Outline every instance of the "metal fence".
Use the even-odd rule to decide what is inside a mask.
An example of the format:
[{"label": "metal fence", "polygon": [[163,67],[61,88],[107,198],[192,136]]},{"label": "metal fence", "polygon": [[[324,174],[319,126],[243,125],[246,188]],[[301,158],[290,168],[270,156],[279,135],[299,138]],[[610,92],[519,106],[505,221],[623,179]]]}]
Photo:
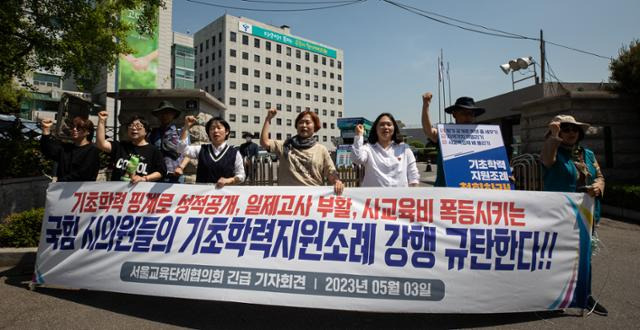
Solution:
[{"label": "metal fence", "polygon": [[516,190],[540,191],[543,190],[542,168],[539,155],[535,154],[523,154],[513,158],[511,162],[511,166],[513,170],[513,175],[515,179]]},{"label": "metal fence", "polygon": [[[272,186],[277,185],[278,179],[278,167],[281,163],[278,161],[274,161],[270,156],[266,155],[267,156],[251,157],[252,158],[245,157],[244,159],[246,179],[243,185],[262,186]],[[364,169],[361,165],[354,165],[347,167],[341,167],[337,168],[338,174],[345,187],[358,187],[364,175]]]}]

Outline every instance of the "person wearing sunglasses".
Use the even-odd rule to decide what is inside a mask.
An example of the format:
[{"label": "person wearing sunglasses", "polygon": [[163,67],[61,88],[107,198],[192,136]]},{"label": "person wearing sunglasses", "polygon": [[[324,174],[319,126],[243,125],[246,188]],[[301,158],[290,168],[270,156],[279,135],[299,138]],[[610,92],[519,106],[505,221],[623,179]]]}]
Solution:
[{"label": "person wearing sunglasses", "polygon": [[[545,135],[545,141],[541,154],[541,160],[544,167],[544,190],[562,192],[584,192],[595,198],[594,213],[594,225],[591,229],[595,234],[595,225],[600,221],[600,203],[605,187],[605,181],[593,151],[580,145],[585,135],[585,130],[589,128],[589,124],[576,121],[575,117],[568,115],[556,115],[548,125],[548,130]],[[576,297],[580,300],[586,299],[587,308],[597,314],[602,315],[608,315],[606,308],[597,302],[591,295],[591,272],[589,271],[587,280],[588,292],[587,297]]]},{"label": "person wearing sunglasses", "polygon": [[80,116],[72,118],[70,135],[72,143],[63,142],[54,138],[51,134],[51,128],[54,122],[50,119],[43,119],[41,122],[42,136],[40,142],[41,151],[45,157],[57,163],[56,172],[57,181],[61,182],[84,181],[95,181],[97,177],[99,169],[99,151],[93,143],[94,125],[91,121]]},{"label": "person wearing sunglasses", "polygon": [[[161,181],[166,173],[166,169],[162,153],[153,145],[148,142],[146,138],[150,130],[149,124],[142,116],[136,115],[132,116],[125,124],[127,132],[128,141],[107,141],[105,136],[106,130],[106,122],[109,114],[105,111],[98,112],[97,139],[96,146],[101,150],[110,154],[113,162],[113,171],[111,175],[111,181],[121,181],[127,177],[132,184],[140,182],[151,181]],[[139,162],[134,172],[127,176],[129,162],[133,160],[135,156]]]}]

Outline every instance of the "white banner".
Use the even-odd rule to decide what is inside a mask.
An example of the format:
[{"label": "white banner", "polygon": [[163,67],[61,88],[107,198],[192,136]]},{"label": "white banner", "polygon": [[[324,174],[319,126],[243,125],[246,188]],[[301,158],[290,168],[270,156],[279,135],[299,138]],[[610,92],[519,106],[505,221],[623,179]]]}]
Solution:
[{"label": "white banner", "polygon": [[572,301],[578,278],[580,241],[588,240],[593,200],[584,194],[437,188],[349,188],[340,196],[334,196],[331,187],[261,187],[241,186],[216,189],[212,186],[153,183],[53,183],[49,189],[36,265],[37,283],[91,289],[152,295],[288,306],[386,312],[437,313],[484,313],[547,310],[567,307]]}]

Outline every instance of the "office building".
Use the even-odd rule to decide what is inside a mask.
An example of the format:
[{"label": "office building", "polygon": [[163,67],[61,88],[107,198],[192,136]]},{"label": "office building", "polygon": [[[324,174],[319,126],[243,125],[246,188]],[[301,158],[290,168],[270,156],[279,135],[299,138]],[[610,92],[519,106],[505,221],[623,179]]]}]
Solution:
[{"label": "office building", "polygon": [[243,17],[224,15],[194,34],[195,65],[195,87],[208,92],[226,105],[225,117],[232,127],[230,142],[238,146],[242,141],[242,132],[249,132],[258,138],[268,108],[274,107],[281,111],[271,124],[271,138],[282,140],[296,134],[295,117],[304,110],[316,111],[323,125],[317,134],[318,140],[331,150],[336,149],[331,139],[340,136],[336,120],[344,115],[344,82],[343,51],[320,43],[292,35],[288,26],[276,27]]}]

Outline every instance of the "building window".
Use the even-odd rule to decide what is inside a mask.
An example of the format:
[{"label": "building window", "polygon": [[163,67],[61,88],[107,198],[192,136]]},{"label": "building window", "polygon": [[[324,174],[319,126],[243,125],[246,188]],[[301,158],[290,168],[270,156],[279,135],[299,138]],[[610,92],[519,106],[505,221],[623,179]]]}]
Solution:
[{"label": "building window", "polygon": [[265,107],[268,109],[272,108],[271,107],[271,102],[265,102]]},{"label": "building window", "polygon": [[297,99],[301,99],[301,92],[296,92],[296,97]]},{"label": "building window", "polygon": [[278,140],[282,140],[282,134],[280,133],[276,133],[276,139]]},{"label": "building window", "polygon": [[314,75],[318,76],[318,71],[319,73],[318,69],[314,69]]},{"label": "building window", "polygon": [[291,112],[292,110],[292,106],[289,104],[286,105],[286,110],[287,112]]},{"label": "building window", "polygon": [[335,123],[331,123],[330,125],[331,129],[335,129]]},{"label": "building window", "polygon": [[330,91],[333,92],[335,90],[334,85],[330,85]]},{"label": "building window", "polygon": [[296,65],[296,71],[301,72],[301,66],[300,65]]},{"label": "building window", "polygon": [[309,80],[305,80],[305,85],[306,87],[310,87],[310,81]]},{"label": "building window", "polygon": [[342,93],[342,87],[338,86],[337,89],[338,92],[341,93]]},{"label": "building window", "polygon": [[286,125],[288,126],[292,126],[292,120],[291,119],[287,119],[286,121]]},{"label": "building window", "polygon": [[242,90],[244,91],[248,91],[248,84],[246,83],[242,83]]},{"label": "building window", "polygon": [[260,101],[256,100],[254,102],[254,108],[259,109],[260,107]]},{"label": "building window", "polygon": [[280,126],[281,124],[282,126],[282,118],[276,118],[276,125]]},{"label": "building window", "polygon": [[236,82],[234,81],[230,81],[229,83],[229,87],[230,89],[234,89],[235,91],[236,87]]},{"label": "building window", "polygon": [[319,84],[316,80],[314,83],[314,88],[316,88],[316,90],[319,86]]},{"label": "building window", "polygon": [[327,102],[327,97],[325,96],[322,97],[322,102],[325,103]]},{"label": "building window", "polygon": [[338,99],[338,105],[342,105],[342,99]]},{"label": "building window", "polygon": [[254,62],[258,62],[259,64],[260,60],[260,56],[258,55],[254,55]]},{"label": "building window", "polygon": [[326,65],[326,57],[322,57],[322,65]]},{"label": "building window", "polygon": [[265,87],[265,94],[270,95],[271,95],[271,87]]},{"label": "building window", "polygon": [[278,110],[282,110],[282,104],[278,103],[277,105],[276,103],[276,109]]},{"label": "building window", "polygon": [[209,49],[209,41],[208,38],[205,42],[205,49]]},{"label": "building window", "polygon": [[280,89],[276,89],[276,94],[277,96],[281,96],[282,94],[282,90]]},{"label": "building window", "polygon": [[209,56],[205,56],[205,64],[208,64],[209,62]]},{"label": "building window", "polygon": [[244,60],[248,60],[249,56],[248,52],[242,52],[242,59]]},{"label": "building window", "polygon": [[271,73],[269,72],[265,72],[265,78],[269,80],[271,79]]},{"label": "building window", "polygon": [[61,85],[61,77],[56,75],[47,74],[39,73],[34,73],[33,76],[33,81],[34,85],[46,86],[55,87],[60,87]]},{"label": "building window", "polygon": [[338,112],[338,117],[341,118],[342,118],[342,112],[340,112],[342,111]]},{"label": "building window", "polygon": [[300,50],[296,50],[296,58],[300,59],[301,57],[301,52]]},{"label": "building window", "polygon": [[280,44],[276,44],[276,52],[278,53],[282,53],[282,48]]},{"label": "building window", "polygon": [[305,100],[309,101],[310,99],[310,94],[306,93],[305,94]]},{"label": "building window", "polygon": [[330,99],[330,104],[334,104],[335,102],[335,100],[332,96]]},{"label": "building window", "polygon": [[265,59],[265,63],[268,65],[271,65],[271,59],[270,57],[266,57]]},{"label": "building window", "polygon": [[334,67],[334,60],[332,59],[330,59],[330,67]]},{"label": "building window", "polygon": [[310,60],[310,56],[309,52],[305,52],[305,60],[308,61]]},{"label": "building window", "polygon": [[286,69],[289,69],[289,71],[292,67],[291,62],[287,62],[286,65]]},{"label": "building window", "polygon": [[254,118],[254,122],[255,124],[259,124],[260,122],[260,118],[261,117],[257,116],[252,117]]},{"label": "building window", "polygon": [[276,81],[282,81],[282,75],[278,74],[276,74]]},{"label": "building window", "polygon": [[242,74],[244,75],[248,75],[248,68],[244,67],[242,69]]},{"label": "building window", "polygon": [[337,68],[340,69],[342,68],[342,64],[341,61],[337,61]]},{"label": "building window", "polygon": [[265,44],[265,46],[266,50],[271,51],[271,43],[270,41],[266,41]]},{"label": "building window", "polygon": [[322,77],[327,77],[327,72],[323,70],[322,73]]},{"label": "building window", "polygon": [[289,98],[293,97],[292,96],[292,94],[291,90],[287,90],[286,92],[286,96]]},{"label": "building window", "polygon": [[338,76],[338,80],[340,80],[341,82],[342,78],[342,75],[340,74],[336,75]]},{"label": "building window", "polygon": [[249,45],[249,37],[246,35],[242,35],[242,44],[247,45]]},{"label": "building window", "polygon": [[282,61],[280,60],[276,60],[276,66],[278,67],[282,67]]},{"label": "building window", "polygon": [[286,83],[291,84],[292,82],[292,77],[290,76],[286,76]]},{"label": "building window", "polygon": [[334,74],[332,71],[330,74],[330,79],[334,79]]},{"label": "building window", "polygon": [[242,115],[242,122],[244,123],[248,123],[248,115]]},{"label": "building window", "polygon": [[[322,115],[325,116],[327,115],[327,110],[325,109],[322,110]],[[326,128],[325,126],[324,128]]]},{"label": "building window", "polygon": [[318,63],[318,55],[316,54],[314,54],[314,55],[313,59],[314,57],[314,62],[317,63]]},{"label": "building window", "polygon": [[243,99],[242,101],[242,105],[243,107],[247,107],[249,106],[249,102],[248,99]]},{"label": "building window", "polygon": [[305,73],[308,74],[310,73],[310,68],[309,67],[305,67]]},{"label": "building window", "polygon": [[258,70],[254,70],[254,77],[259,78],[260,76],[260,71]]},{"label": "building window", "polygon": [[256,38],[254,38],[254,47],[256,48],[260,48],[260,39]]},{"label": "building window", "polygon": [[229,117],[229,121],[231,122],[235,122],[236,120],[236,114],[230,114]]},{"label": "building window", "polygon": [[318,95],[314,95],[314,101],[317,102],[319,101],[319,96]]},{"label": "building window", "polygon": [[231,138],[235,138],[236,136],[236,132],[232,130],[231,132],[230,130],[230,134],[229,137]]},{"label": "building window", "polygon": [[296,85],[301,85],[301,79],[300,78],[296,78]]},{"label": "building window", "polygon": [[327,142],[327,136],[322,136],[323,142]]},{"label": "building window", "polygon": [[322,85],[322,89],[325,90],[327,89],[327,86],[324,82]]},{"label": "building window", "polygon": [[287,47],[286,51],[286,55],[289,56],[291,56],[292,51],[291,47]]},{"label": "building window", "polygon": [[236,32],[230,32],[230,41],[232,42],[236,42]]},{"label": "building window", "polygon": [[254,85],[254,92],[256,93],[260,93],[260,86],[258,85]]},{"label": "building window", "polygon": [[212,46],[215,46],[216,42],[216,38],[215,35],[213,35],[211,41],[212,39]]},{"label": "building window", "polygon": [[330,111],[330,116],[333,117],[335,116],[335,111],[333,110]]},{"label": "building window", "polygon": [[301,112],[301,106],[296,106],[296,112],[299,113]]}]

